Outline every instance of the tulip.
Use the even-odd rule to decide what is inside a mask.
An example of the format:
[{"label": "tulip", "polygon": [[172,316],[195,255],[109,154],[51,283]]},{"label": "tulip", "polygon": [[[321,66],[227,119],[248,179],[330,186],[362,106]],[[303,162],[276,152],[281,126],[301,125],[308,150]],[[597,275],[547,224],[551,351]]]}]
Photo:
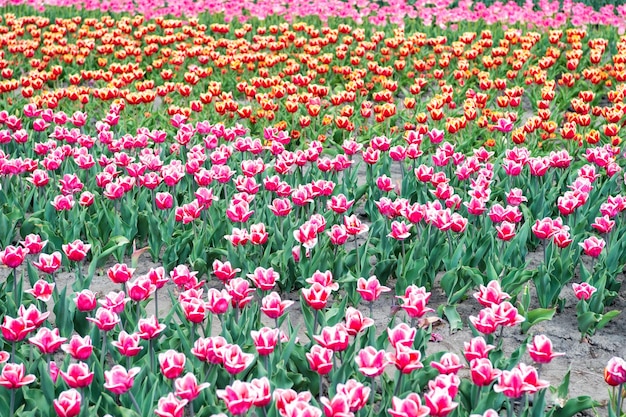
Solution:
[{"label": "tulip", "polygon": [[135,356],[144,348],[139,345],[140,339],[139,334],[135,333],[129,334],[125,331],[122,330],[118,336],[118,340],[110,343],[117,348],[120,353],[124,356],[130,357]]},{"label": "tulip", "polygon": [[180,399],[176,398],[174,394],[170,392],[166,397],[159,398],[158,402],[157,407],[154,412],[157,415],[161,417],[183,417],[184,407],[188,404],[188,400],[184,399]]},{"label": "tulip", "polygon": [[181,375],[184,370],[186,359],[185,354],[171,349],[163,353],[160,353],[158,356],[161,372],[165,377],[169,379],[173,379],[177,378]]},{"label": "tulip", "polygon": [[61,371],[60,374],[63,379],[70,388],[84,388],[90,385],[94,377],[94,373],[89,371],[89,368],[87,364],[83,362],[78,363],[73,363],[69,365],[66,372]]},{"label": "tulip", "polygon": [[136,367],[126,370],[122,365],[116,365],[109,371],[104,371],[105,381],[104,388],[105,388],[115,394],[120,395],[131,389],[134,383],[134,378],[140,371],[140,367]]},{"label": "tulip", "polygon": [[62,249],[70,261],[79,262],[85,259],[87,252],[90,250],[91,246],[90,244],[86,244],[78,239],[70,243],[62,245]]},{"label": "tulip", "polygon": [[77,309],[82,312],[87,312],[91,311],[95,309],[97,305],[95,294],[91,290],[85,289],[80,292],[76,293],[76,297],[74,300]]},{"label": "tulip", "polygon": [[598,290],[596,288],[585,282],[579,284],[573,282],[572,287],[576,296],[578,300],[589,300],[593,294]]},{"label": "tulip", "polygon": [[438,387],[433,390],[429,390],[424,396],[425,403],[429,410],[430,410],[429,415],[433,417],[445,417],[458,406],[458,403],[452,401],[453,397],[449,393],[447,389]]},{"label": "tulip", "polygon": [[53,274],[60,268],[61,264],[61,252],[56,251],[51,254],[40,253],[38,261],[33,261],[33,265],[38,269],[43,272],[49,274]]},{"label": "tulip", "polygon": [[272,268],[266,269],[262,267],[257,267],[252,274],[247,274],[247,277],[250,278],[254,285],[259,289],[263,291],[271,291],[280,277],[278,273]]},{"label": "tulip", "polygon": [[41,280],[36,281],[32,289],[25,290],[24,292],[29,294],[36,298],[36,299],[45,303],[49,301],[52,296],[53,291],[55,287],[55,283],[48,283],[47,281],[39,279]]},{"label": "tulip", "polygon": [[425,306],[430,298],[431,293],[426,291],[425,287],[418,287],[415,285],[411,285],[406,288],[404,296],[395,296],[403,302],[401,306],[412,319],[421,318],[425,313],[434,311],[434,310]]},{"label": "tulip", "polygon": [[424,407],[418,394],[411,392],[404,400],[394,396],[392,399],[392,408],[388,409],[388,413],[393,417],[426,417],[430,412],[429,408],[424,405]]},{"label": "tulip", "polygon": [[238,374],[246,369],[254,360],[254,355],[250,354],[244,353],[239,345],[233,344],[224,346],[221,350],[223,360],[223,364],[226,371],[232,375]]},{"label": "tulip", "polygon": [[333,355],[333,350],[317,345],[312,345],[310,352],[307,352],[306,355],[311,370],[321,375],[325,375],[329,373],[332,369],[333,365],[332,361]]},{"label": "tulip", "polygon": [[29,338],[29,342],[38,348],[42,354],[51,354],[57,351],[61,346],[67,339],[59,336],[59,329],[55,328],[54,330],[44,327],[42,327],[34,337]]},{"label": "tulip", "polygon": [[597,258],[600,254],[605,245],[605,241],[601,238],[595,236],[591,236],[578,244],[582,247],[585,254],[594,258]]},{"label": "tulip", "polygon": [[447,352],[440,358],[439,362],[431,362],[430,366],[438,370],[440,374],[456,374],[463,366],[460,362],[459,357],[453,353]]},{"label": "tulip", "polygon": [[626,383],[626,361],[618,357],[614,357],[609,360],[607,365],[604,370],[604,378],[606,383],[611,386],[617,386]]},{"label": "tulip", "polygon": [[217,390],[217,396],[225,402],[229,412],[236,416],[246,414],[252,406],[255,399],[255,389],[248,383],[237,380],[232,385],[226,386],[224,390]]},{"label": "tulip", "polygon": [[194,374],[189,372],[182,377],[178,378],[174,381],[175,392],[177,396],[181,398],[190,402],[197,398],[201,391],[209,387],[209,383],[198,384],[197,380]]},{"label": "tulip", "polygon": [[273,352],[279,340],[280,333],[280,329],[272,329],[267,327],[263,327],[258,331],[251,331],[251,336],[256,349],[259,355],[266,356]]},{"label": "tulip", "polygon": [[346,311],[345,319],[346,323],[346,329],[349,335],[355,336],[363,330],[375,324],[373,319],[364,317],[362,313],[358,310],[352,307],[348,307]]},{"label": "tulip", "polygon": [[501,287],[499,282],[495,280],[491,280],[486,286],[480,285],[479,291],[473,294],[474,298],[479,301],[480,304],[485,307],[490,307],[495,304],[499,304],[503,301],[510,298],[510,295],[502,291]]},{"label": "tulip", "polygon": [[340,323],[329,328],[328,326],[323,328],[320,335],[314,335],[313,339],[322,346],[336,352],[344,351],[348,346],[349,338],[349,334],[346,328],[343,324]]},{"label": "tulip", "polygon": [[552,347],[552,343],[548,337],[544,335],[535,335],[531,343],[527,344],[530,357],[537,363],[548,363],[557,356],[562,356],[566,353],[559,353],[553,352]]},{"label": "tulip", "polygon": [[500,370],[494,368],[490,360],[486,358],[481,358],[473,359],[470,363],[470,376],[472,383],[478,386],[487,386],[491,384],[500,374]]},{"label": "tulip", "polygon": [[286,308],[287,308],[295,303],[290,300],[281,300],[280,295],[276,292],[272,292],[262,298],[261,305],[261,310],[267,317],[272,318],[276,320],[284,314]]},{"label": "tulip", "polygon": [[384,371],[385,368],[389,363],[386,357],[384,349],[378,351],[372,346],[367,346],[359,351],[355,357],[355,361],[359,369],[359,372],[368,377],[375,377],[381,375]]},{"label": "tulip", "polygon": [[53,400],[53,407],[58,417],[75,417],[79,415],[81,411],[82,397],[80,393],[76,389],[72,389],[62,392],[57,399]]}]

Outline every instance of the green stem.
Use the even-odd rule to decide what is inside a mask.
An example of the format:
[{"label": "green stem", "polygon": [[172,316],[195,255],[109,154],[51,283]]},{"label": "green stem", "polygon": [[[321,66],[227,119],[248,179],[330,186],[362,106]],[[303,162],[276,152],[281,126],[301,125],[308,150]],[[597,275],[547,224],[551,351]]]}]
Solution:
[{"label": "green stem", "polygon": [[397,396],[400,392],[401,391],[400,388],[402,384],[403,374],[404,373],[400,372],[397,380],[395,389],[394,390],[393,396]]},{"label": "green stem", "polygon": [[107,333],[105,332],[103,332],[102,344],[101,355],[100,363],[103,368],[104,368],[105,358],[107,347]]},{"label": "green stem", "polygon": [[128,393],[135,409],[137,413],[141,415],[141,410],[134,396],[130,390],[129,389]]},{"label": "green stem", "polygon": [[616,413],[617,417],[621,417],[622,405],[622,400],[623,386],[624,384],[623,383],[619,385],[618,390],[617,400],[616,407]]},{"label": "green stem", "polygon": [[10,392],[10,416],[12,417],[14,416],[15,404],[15,389],[11,389]]}]

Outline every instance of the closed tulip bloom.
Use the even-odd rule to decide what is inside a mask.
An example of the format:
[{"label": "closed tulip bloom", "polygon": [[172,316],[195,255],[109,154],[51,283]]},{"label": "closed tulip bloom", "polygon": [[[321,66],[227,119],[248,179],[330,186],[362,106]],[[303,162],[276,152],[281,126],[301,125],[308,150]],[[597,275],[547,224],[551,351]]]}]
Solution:
[{"label": "closed tulip bloom", "polygon": [[334,352],[330,349],[328,349],[319,345],[313,345],[310,350],[306,355],[310,367],[312,371],[316,372],[320,375],[325,375],[329,373],[332,369],[332,359]]},{"label": "closed tulip bloom", "polygon": [[405,323],[401,323],[392,328],[387,328],[388,339],[394,349],[399,345],[403,345],[409,347],[413,346],[417,330]]},{"label": "closed tulip bloom", "polygon": [[605,382],[611,386],[617,386],[626,383],[626,361],[618,357],[614,357],[609,360],[607,365],[604,370],[604,376]]},{"label": "closed tulip bloom", "polygon": [[472,383],[478,386],[487,386],[491,384],[495,379],[499,377],[501,371],[493,367],[491,361],[487,358],[480,358],[474,359],[470,362],[470,376]]},{"label": "closed tulip bloom", "polygon": [[565,355],[565,353],[557,353],[553,351],[552,343],[548,337],[544,335],[535,335],[531,343],[527,345],[530,356],[536,363],[549,363],[552,359],[556,357]]},{"label": "closed tulip bloom", "polygon": [[108,269],[107,274],[110,280],[114,283],[121,284],[125,283],[131,279],[133,274],[135,270],[134,268],[129,268],[127,264],[121,263],[117,263]]},{"label": "closed tulip bloom", "polygon": [[83,243],[82,241],[78,239],[70,243],[62,245],[63,252],[65,253],[67,257],[70,261],[79,262],[85,258],[92,245]]},{"label": "closed tulip bloom", "polygon": [[276,292],[272,292],[261,299],[261,311],[268,317],[272,319],[276,319],[284,314],[286,308],[287,308],[295,303],[290,300],[281,300],[280,295]]},{"label": "closed tulip bloom", "polygon": [[61,345],[62,349],[76,360],[83,361],[87,360],[91,355],[93,351],[93,347],[91,339],[89,335],[85,336],[84,338],[79,335],[73,335],[69,342],[69,343]]},{"label": "closed tulip bloom", "polygon": [[88,365],[83,362],[78,363],[73,363],[69,365],[67,371],[61,371],[60,374],[63,379],[70,388],[83,388],[89,386],[93,380],[94,374],[93,372],[90,372]]},{"label": "closed tulip bloom", "polygon": [[346,324],[345,326],[347,331],[350,336],[355,336],[362,331],[370,326],[374,325],[374,320],[370,319],[372,318],[364,317],[360,311],[352,307],[347,307],[345,318]]},{"label": "closed tulip bloom", "polygon": [[158,402],[157,407],[153,412],[160,417],[183,417],[184,409],[188,402],[188,400],[184,399],[178,399],[174,394],[170,392],[166,397],[159,398]]},{"label": "closed tulip bloom", "polygon": [[359,372],[368,377],[375,377],[381,375],[384,371],[385,367],[390,363],[386,358],[386,352],[383,350],[377,350],[372,346],[367,346],[359,351],[355,357],[355,361],[359,369]]},{"label": "closed tulip bloom", "polygon": [[74,301],[78,310],[82,312],[88,312],[93,310],[97,307],[97,303],[95,294],[91,291],[87,289],[80,292],[76,293],[76,297]]},{"label": "closed tulip bloom", "polygon": [[232,385],[226,386],[224,390],[217,390],[216,395],[224,401],[229,412],[236,416],[246,414],[253,404],[256,395],[255,390],[249,383],[236,380]]},{"label": "closed tulip bloom", "polygon": [[251,331],[251,336],[256,349],[259,355],[264,356],[268,355],[273,352],[279,340],[280,336],[280,330],[266,327],[262,327],[259,331]]},{"label": "closed tulip bloom", "polygon": [[194,346],[191,350],[192,354],[202,361],[214,364],[223,364],[223,359],[222,348],[228,344],[226,340],[220,336],[214,336],[216,337],[199,338],[194,342]]},{"label": "closed tulip bloom", "polygon": [[401,306],[411,318],[420,318],[426,313],[434,311],[433,309],[426,307],[432,293],[426,291],[425,287],[418,287],[415,285],[410,285],[405,291],[405,295],[396,297],[404,303]]},{"label": "closed tulip bloom", "polygon": [[230,306],[232,297],[230,295],[227,290],[224,289],[220,291],[214,288],[210,288],[207,294],[207,302],[206,306],[209,311],[214,314],[223,314],[227,311]]},{"label": "closed tulip bloom", "polygon": [[7,389],[17,389],[23,386],[30,384],[35,381],[36,377],[33,375],[27,375],[24,364],[6,363],[3,368],[0,374],[0,386],[1,386]]},{"label": "closed tulip bloom", "polygon": [[375,301],[379,298],[382,293],[391,291],[391,289],[385,286],[382,286],[376,276],[370,276],[367,280],[362,277],[357,280],[357,291],[364,301],[369,302]]},{"label": "closed tulip bloom", "polygon": [[473,326],[480,332],[484,334],[489,334],[494,333],[499,325],[499,321],[491,307],[486,307],[479,311],[478,316],[469,316],[469,319]]},{"label": "closed tulip bloom", "polygon": [[371,389],[357,380],[352,378],[352,379],[347,380],[345,384],[337,383],[337,394],[341,394],[347,397],[349,402],[350,412],[355,413],[362,409],[367,404],[371,390]]},{"label": "closed tulip bloom", "polygon": [[65,391],[61,392],[58,398],[53,400],[53,407],[58,417],[75,417],[79,415],[81,410],[82,396],[77,390],[72,388],[72,389]]},{"label": "closed tulip bloom", "polygon": [[344,395],[340,394],[336,394],[331,400],[325,397],[321,397],[320,400],[324,413],[326,417],[345,417],[354,415],[350,411],[349,402],[348,398]]},{"label": "closed tulip bloom", "polygon": [[242,278],[235,278],[227,282],[225,286],[229,294],[232,298],[231,303],[234,307],[243,308],[252,300],[253,296],[254,289],[250,287],[250,283],[246,280]]},{"label": "closed tulip bloom", "polygon": [[392,400],[392,408],[388,409],[390,416],[395,417],[426,417],[430,412],[429,408],[423,404],[418,394],[411,392],[404,400],[394,396]]},{"label": "closed tulip bloom", "polygon": [[479,336],[472,339],[468,342],[464,342],[464,355],[466,359],[470,364],[474,359],[487,358],[490,351],[496,348],[494,345],[487,344],[484,338]]},{"label": "closed tulip bloom", "polygon": [[408,224],[402,221],[393,221],[391,225],[391,232],[387,236],[397,240],[404,240],[411,236],[410,230],[413,224]]},{"label": "closed tulip bloom", "polygon": [[126,331],[122,330],[118,336],[118,341],[112,341],[111,344],[118,349],[119,352],[124,356],[130,357],[135,356],[144,348],[139,345],[140,341],[139,333],[128,334]]},{"label": "closed tulip bloom", "polygon": [[515,228],[515,224],[507,221],[503,221],[500,225],[495,226],[497,233],[497,238],[504,241],[508,241],[512,239],[516,235]]},{"label": "closed tulip bloom", "polygon": [[205,320],[206,314],[206,303],[202,300],[198,298],[191,298],[188,300],[181,300],[180,305],[187,320],[193,323],[200,323]]},{"label": "closed tulip bloom", "polygon": [[349,236],[345,227],[346,226],[340,225],[335,224],[331,226],[331,230],[326,232],[329,237],[332,244],[337,246],[345,244],[347,241]]},{"label": "closed tulip bloom", "polygon": [[170,349],[165,352],[158,355],[158,359],[160,366],[161,372],[165,377],[169,379],[173,379],[177,378],[181,375],[184,370],[186,359],[186,354]]},{"label": "closed tulip bloom", "polygon": [[136,278],[134,281],[127,281],[126,284],[127,292],[130,299],[136,302],[143,301],[147,300],[156,290],[156,286],[150,279],[147,275]]}]

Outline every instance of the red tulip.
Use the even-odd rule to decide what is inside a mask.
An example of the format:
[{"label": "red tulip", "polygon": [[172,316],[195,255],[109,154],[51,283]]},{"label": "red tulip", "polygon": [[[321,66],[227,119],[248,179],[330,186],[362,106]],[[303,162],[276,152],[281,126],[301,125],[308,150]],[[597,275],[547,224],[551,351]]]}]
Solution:
[{"label": "red tulip", "polygon": [[306,355],[309,365],[312,371],[316,372],[320,375],[325,375],[329,373],[332,369],[333,364],[332,363],[333,351],[319,345],[313,345],[310,350]]},{"label": "red tulip", "polygon": [[607,384],[611,386],[617,386],[626,383],[626,361],[618,357],[614,357],[609,360],[607,365],[604,370],[604,378]]},{"label": "red tulip", "polygon": [[593,257],[598,257],[605,245],[605,241],[601,238],[595,236],[591,236],[578,244],[583,248],[583,252],[587,255]]},{"label": "red tulip", "polygon": [[266,407],[271,401],[271,389],[269,380],[266,376],[261,378],[255,378],[250,381],[250,385],[255,391],[255,398],[253,404],[256,407]]},{"label": "red tulip", "polygon": [[458,403],[453,402],[452,398],[447,389],[438,387],[433,390],[429,390],[424,396],[425,403],[429,410],[430,410],[429,415],[433,417],[444,417],[457,407]]},{"label": "red tulip", "polygon": [[510,298],[510,295],[502,291],[501,287],[499,282],[495,280],[491,280],[486,286],[480,285],[479,291],[473,294],[474,298],[479,301],[480,304],[485,307],[490,307],[495,304],[499,304],[503,301]]},{"label": "red tulip", "polygon": [[497,324],[502,325],[508,327],[512,327],[526,320],[525,318],[519,314],[517,308],[513,306],[509,301],[505,301],[500,304],[492,306],[495,317],[496,315]]},{"label": "red tulip", "polygon": [[83,388],[89,386],[93,380],[94,374],[93,372],[90,372],[88,365],[83,362],[78,363],[73,363],[69,365],[66,372],[61,371],[60,375],[70,388]]},{"label": "red tulip", "polygon": [[3,368],[0,374],[0,386],[1,386],[7,389],[17,389],[29,384],[35,381],[36,377],[33,375],[25,375],[25,368],[24,364],[6,363]]},{"label": "red tulip", "polygon": [[397,296],[396,298],[400,299],[403,303],[401,306],[411,318],[419,318],[428,312],[434,311],[433,309],[426,307],[426,305],[430,298],[431,293],[426,291],[425,287],[418,287],[415,285],[411,285],[406,288],[404,296]]},{"label": "red tulip", "polygon": [[62,392],[57,399],[53,400],[53,407],[58,417],[75,417],[80,414],[81,408],[82,399],[81,395],[77,390],[72,388],[72,389]]},{"label": "red tulip", "polygon": [[174,381],[175,393],[178,397],[188,401],[192,401],[197,398],[201,391],[209,387],[209,383],[198,384],[197,380],[194,374],[189,372],[182,377],[178,378]]},{"label": "red tulip", "polygon": [[161,417],[183,417],[184,407],[188,404],[188,400],[184,399],[180,399],[176,398],[174,394],[170,392],[166,397],[159,398],[157,407],[154,412],[157,415]]},{"label": "red tulip", "polygon": [[116,365],[109,371],[104,371],[105,381],[104,388],[105,388],[115,394],[120,395],[131,389],[134,383],[134,378],[140,371],[140,367],[136,367],[126,370],[122,365]]},{"label": "red tulip", "polygon": [[445,352],[438,362],[431,362],[430,366],[438,370],[440,374],[456,374],[463,366],[460,362],[459,358],[455,353]]},{"label": "red tulip", "polygon": [[466,359],[470,364],[475,359],[488,358],[489,351],[493,350],[496,347],[493,345],[488,345],[484,339],[480,336],[470,339],[470,342],[464,342],[464,355]]},{"label": "red tulip", "polygon": [[135,269],[133,268],[129,268],[126,264],[122,263],[117,263],[109,268],[107,272],[108,277],[112,282],[117,284],[121,284],[125,283],[130,280]]},{"label": "red tulip", "polygon": [[20,241],[20,244],[26,249],[27,249],[29,254],[37,254],[41,252],[41,251],[46,245],[48,241],[47,240],[43,241],[39,235],[33,234],[28,234],[24,239],[24,241]]}]

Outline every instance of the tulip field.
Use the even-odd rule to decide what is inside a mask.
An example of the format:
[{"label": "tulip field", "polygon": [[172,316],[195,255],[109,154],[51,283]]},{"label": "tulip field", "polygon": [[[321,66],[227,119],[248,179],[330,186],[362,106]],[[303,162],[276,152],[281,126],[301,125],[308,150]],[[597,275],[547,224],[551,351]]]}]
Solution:
[{"label": "tulip field", "polygon": [[522,2],[330,0],[326,1],[0,0],[0,417],[198,417],[221,416],[270,417],[521,417],[622,416],[626,379],[623,272],[626,265],[626,39],[626,7],[559,1]]}]

